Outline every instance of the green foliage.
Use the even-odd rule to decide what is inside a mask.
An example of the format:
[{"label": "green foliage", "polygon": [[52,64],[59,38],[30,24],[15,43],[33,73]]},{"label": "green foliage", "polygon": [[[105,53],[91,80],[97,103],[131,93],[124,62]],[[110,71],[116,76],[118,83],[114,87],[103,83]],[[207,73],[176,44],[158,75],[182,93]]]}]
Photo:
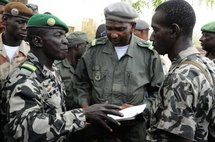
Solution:
[{"label": "green foliage", "polygon": [[212,7],[213,7],[214,3],[215,5],[215,0],[207,0],[206,2],[207,6]]}]

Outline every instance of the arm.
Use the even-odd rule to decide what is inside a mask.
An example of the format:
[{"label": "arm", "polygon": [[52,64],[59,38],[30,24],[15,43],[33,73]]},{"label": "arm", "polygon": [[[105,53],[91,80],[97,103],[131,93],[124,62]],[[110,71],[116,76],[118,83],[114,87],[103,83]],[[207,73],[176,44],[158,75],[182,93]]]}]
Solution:
[{"label": "arm", "polygon": [[89,76],[88,75],[87,66],[85,62],[85,59],[82,57],[79,61],[76,67],[75,73],[76,79],[76,85],[78,97],[78,101],[79,105],[83,108],[87,107],[90,105],[91,93],[91,89],[92,91],[91,87],[92,87]]},{"label": "arm", "polygon": [[[14,139],[24,141],[37,140],[35,141],[48,140],[54,140],[58,138],[62,135],[66,135],[70,132],[74,132],[83,128],[85,125],[86,118],[82,109],[77,109],[69,111],[62,112],[61,108],[56,108],[51,104],[45,100],[45,98],[41,96],[41,94],[46,95],[41,89],[41,87],[35,80],[20,78],[22,79],[17,80],[15,84],[8,86],[7,94],[9,98],[7,105],[9,108],[7,113],[9,117],[8,119],[9,123],[8,125],[10,134]],[[56,103],[61,100],[58,98],[54,98],[56,99]],[[22,83],[20,82],[25,81]]]}]

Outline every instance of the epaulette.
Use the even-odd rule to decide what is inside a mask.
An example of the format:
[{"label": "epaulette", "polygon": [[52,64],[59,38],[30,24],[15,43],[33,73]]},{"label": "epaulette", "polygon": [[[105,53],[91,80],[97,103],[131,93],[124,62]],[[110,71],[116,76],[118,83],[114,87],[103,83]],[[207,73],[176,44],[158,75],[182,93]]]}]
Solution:
[{"label": "epaulette", "polygon": [[107,41],[107,37],[106,36],[104,37],[99,38],[92,40],[92,41],[90,45],[90,47],[92,47],[98,45],[104,45]]},{"label": "epaulette", "polygon": [[35,72],[37,70],[37,66],[36,68],[32,63],[28,62],[24,62],[21,66],[21,68],[24,68],[32,72]]},{"label": "epaulette", "polygon": [[147,48],[151,50],[153,49],[153,47],[151,43],[152,42],[146,41],[139,41],[137,44],[138,46]]}]

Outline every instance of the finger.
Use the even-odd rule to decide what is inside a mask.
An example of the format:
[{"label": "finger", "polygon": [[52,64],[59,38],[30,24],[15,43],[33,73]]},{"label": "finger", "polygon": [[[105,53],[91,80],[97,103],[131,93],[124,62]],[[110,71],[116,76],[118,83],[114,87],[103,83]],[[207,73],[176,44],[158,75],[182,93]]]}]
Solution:
[{"label": "finger", "polygon": [[121,109],[121,106],[110,104],[104,104],[104,107],[110,109]]},{"label": "finger", "polygon": [[124,115],[118,111],[111,109],[106,109],[102,111],[106,114],[110,114],[123,117]]},{"label": "finger", "polygon": [[106,122],[112,123],[119,126],[120,124],[121,126],[121,123],[106,115],[104,115],[103,118],[104,120],[105,118]]},{"label": "finger", "polygon": [[106,129],[108,129],[111,133],[113,131],[111,127],[106,123],[109,121],[103,121],[106,120],[104,116],[103,118],[105,119],[99,119],[97,122],[101,125]]}]

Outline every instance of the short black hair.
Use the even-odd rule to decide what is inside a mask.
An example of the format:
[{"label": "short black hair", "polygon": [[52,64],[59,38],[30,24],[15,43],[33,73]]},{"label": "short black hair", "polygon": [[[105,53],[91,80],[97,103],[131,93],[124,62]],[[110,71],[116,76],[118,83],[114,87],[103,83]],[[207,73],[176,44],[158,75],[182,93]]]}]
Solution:
[{"label": "short black hair", "polygon": [[166,22],[168,26],[170,26],[174,23],[178,24],[183,31],[184,34],[192,35],[193,29],[195,25],[196,21],[196,16],[194,10],[190,4],[184,0],[170,0],[163,3],[156,8],[155,11],[160,11],[164,12],[166,18]]}]

